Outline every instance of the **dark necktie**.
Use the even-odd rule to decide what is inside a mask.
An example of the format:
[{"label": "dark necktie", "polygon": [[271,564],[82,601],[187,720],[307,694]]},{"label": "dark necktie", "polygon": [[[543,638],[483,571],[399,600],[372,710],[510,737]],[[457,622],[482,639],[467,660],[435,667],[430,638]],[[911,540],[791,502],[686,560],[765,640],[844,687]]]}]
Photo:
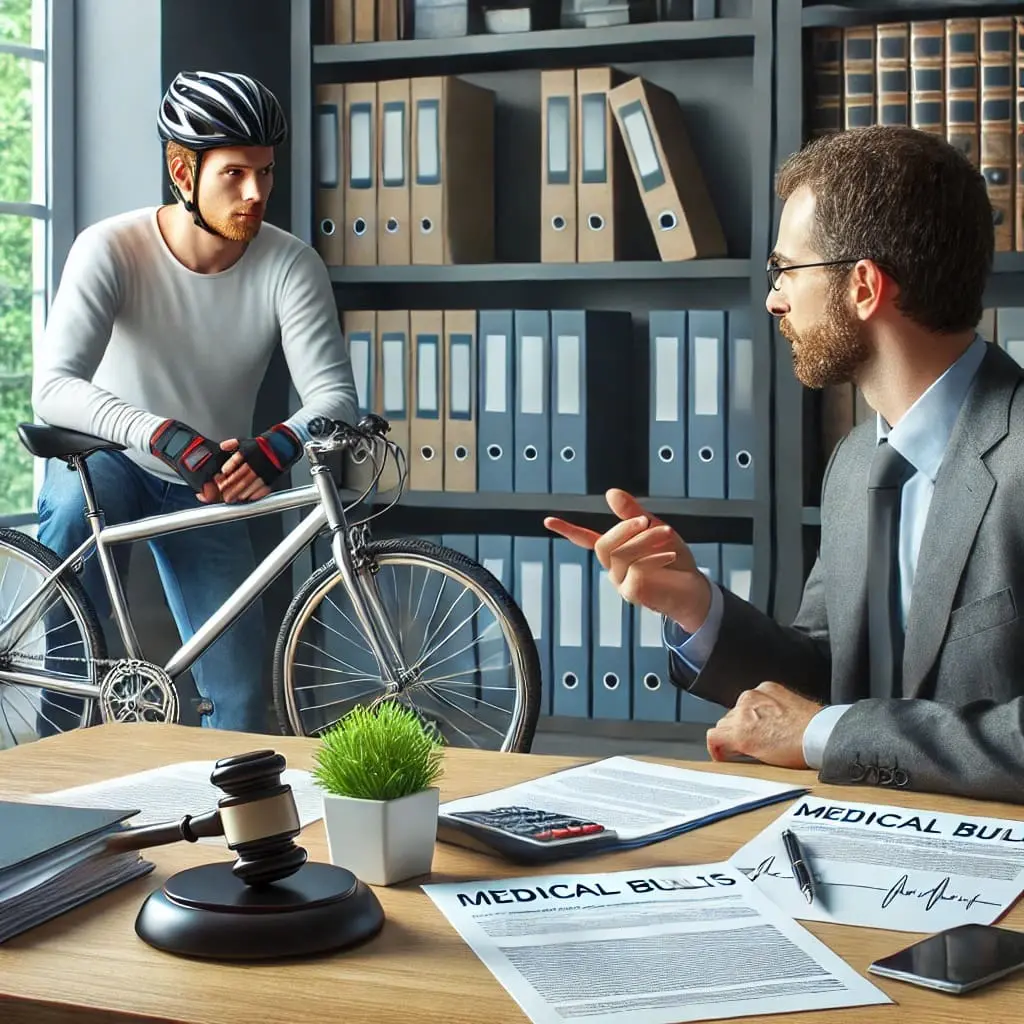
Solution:
[{"label": "dark necktie", "polygon": [[900,616],[900,595],[898,565],[899,551],[899,515],[901,490],[904,484],[915,472],[915,467],[883,439],[877,447],[870,470],[868,497],[868,567],[867,571],[870,690],[872,697],[892,698],[901,696],[902,681],[903,629]]}]

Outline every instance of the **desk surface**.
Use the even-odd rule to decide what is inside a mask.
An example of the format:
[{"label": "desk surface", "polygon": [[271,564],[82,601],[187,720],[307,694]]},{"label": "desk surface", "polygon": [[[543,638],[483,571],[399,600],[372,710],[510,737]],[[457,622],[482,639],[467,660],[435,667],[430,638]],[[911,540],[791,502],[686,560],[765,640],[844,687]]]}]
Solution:
[{"label": "desk surface", "polygon": [[[420,883],[560,872],[563,866],[518,867],[469,851],[438,844],[432,875],[390,887],[376,887],[387,917],[383,931],[363,947],[313,960],[255,965],[216,964],[186,960],[154,950],[135,936],[134,919],[145,896],[173,872],[231,853],[221,846],[180,844],[145,851],[157,870],[86,905],[0,945],[0,1019],[6,1024],[103,1024],[119,1021],[170,1024],[320,1024],[327,1021],[424,1021],[469,1024],[525,1021],[526,1017],[421,890]],[[269,746],[284,754],[290,767],[311,768],[315,740],[226,733],[178,726],[108,724],[0,753],[0,796],[45,792],[185,760],[208,760]],[[1023,974],[967,996],[954,997],[871,976],[898,1004],[799,1014],[801,1024],[898,1021],[943,1024],[968,1020],[994,1024],[1022,1019]],[[579,871],[619,870],[643,866],[717,862],[727,858],[789,805],[783,804],[738,815],[647,848],[578,860]],[[457,798],[535,777],[589,759],[452,750],[447,751],[441,800]],[[755,766],[676,762],[683,766],[806,783],[820,796],[948,810],[966,807],[967,801],[931,795],[819,785],[814,775]],[[915,935],[808,922],[805,926],[863,974],[871,961],[914,940]],[[322,821],[305,829],[301,840],[312,860],[328,860]],[[1022,808],[992,803],[970,804],[975,813],[1021,819]],[[1024,930],[1024,906],[1015,906],[1001,923]],[[779,1016],[741,1018],[747,1021],[779,1021]]]}]

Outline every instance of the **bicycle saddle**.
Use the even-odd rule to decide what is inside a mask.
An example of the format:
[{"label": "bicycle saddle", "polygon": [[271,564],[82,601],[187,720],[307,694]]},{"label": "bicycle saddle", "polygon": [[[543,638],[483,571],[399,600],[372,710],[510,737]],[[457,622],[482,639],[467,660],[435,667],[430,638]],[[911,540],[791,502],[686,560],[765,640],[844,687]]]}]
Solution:
[{"label": "bicycle saddle", "polygon": [[98,450],[124,450],[126,446],[84,433],[68,429],[42,424],[20,423],[17,429],[19,438],[28,451],[38,458],[60,458],[66,461],[73,456],[86,456]]}]

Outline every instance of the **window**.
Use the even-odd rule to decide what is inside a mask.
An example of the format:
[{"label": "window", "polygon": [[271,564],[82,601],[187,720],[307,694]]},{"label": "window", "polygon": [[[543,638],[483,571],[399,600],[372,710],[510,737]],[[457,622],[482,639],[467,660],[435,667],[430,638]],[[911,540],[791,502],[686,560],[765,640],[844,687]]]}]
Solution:
[{"label": "window", "polygon": [[[22,446],[15,431],[18,423],[33,419],[30,398],[33,347],[44,326],[55,261],[62,263],[67,251],[67,232],[74,219],[67,186],[68,160],[55,175],[55,154],[69,158],[71,146],[64,140],[73,139],[70,54],[72,5],[51,0],[0,0],[0,259],[0,522],[10,524],[34,519],[36,483],[42,467]],[[63,136],[54,135],[53,125],[58,124]],[[64,205],[54,201],[62,191]]]}]

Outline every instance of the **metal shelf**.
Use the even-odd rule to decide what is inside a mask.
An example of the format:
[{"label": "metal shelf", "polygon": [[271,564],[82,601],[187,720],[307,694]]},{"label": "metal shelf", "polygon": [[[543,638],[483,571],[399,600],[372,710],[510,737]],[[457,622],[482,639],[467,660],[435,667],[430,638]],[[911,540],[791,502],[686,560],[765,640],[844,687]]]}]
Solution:
[{"label": "metal shelf", "polygon": [[532,68],[555,67],[570,61],[576,64],[695,58],[711,58],[752,55],[757,27],[752,19],[712,19],[682,22],[666,22],[587,29],[562,29],[494,35],[484,34],[444,39],[430,39],[313,46],[314,78],[327,82],[333,74],[341,74],[346,80],[367,76],[378,78],[399,73],[422,74],[438,73],[453,74],[528,66]]},{"label": "metal shelf", "polygon": [[834,27],[843,27],[897,20],[901,17],[917,20],[955,16],[979,16],[1020,13],[1020,0],[929,0],[856,0],[856,3],[822,3],[804,7],[802,19],[803,28]]},{"label": "metal shelf", "polygon": [[[381,513],[371,524],[376,536],[400,535],[410,531],[419,535],[451,533],[491,533],[525,536],[555,536],[543,526],[543,519],[549,515],[565,518],[585,527],[601,531],[608,529],[615,520],[603,495],[521,494],[463,492],[407,492],[397,505],[384,512],[385,502],[359,506],[349,512],[349,519],[360,519],[372,511]],[[638,496],[638,501],[653,514],[676,526],[690,542],[712,541],[751,543],[756,505],[753,501],[735,500],[652,498]],[[355,494],[345,493],[346,500],[354,500]]]},{"label": "metal shelf", "polygon": [[645,261],[629,261],[598,263],[503,263],[447,265],[347,266],[329,266],[330,279],[337,284],[363,285],[500,283],[505,282],[661,280],[697,279],[748,279],[751,271],[751,261],[746,259],[705,259],[673,262]]}]

